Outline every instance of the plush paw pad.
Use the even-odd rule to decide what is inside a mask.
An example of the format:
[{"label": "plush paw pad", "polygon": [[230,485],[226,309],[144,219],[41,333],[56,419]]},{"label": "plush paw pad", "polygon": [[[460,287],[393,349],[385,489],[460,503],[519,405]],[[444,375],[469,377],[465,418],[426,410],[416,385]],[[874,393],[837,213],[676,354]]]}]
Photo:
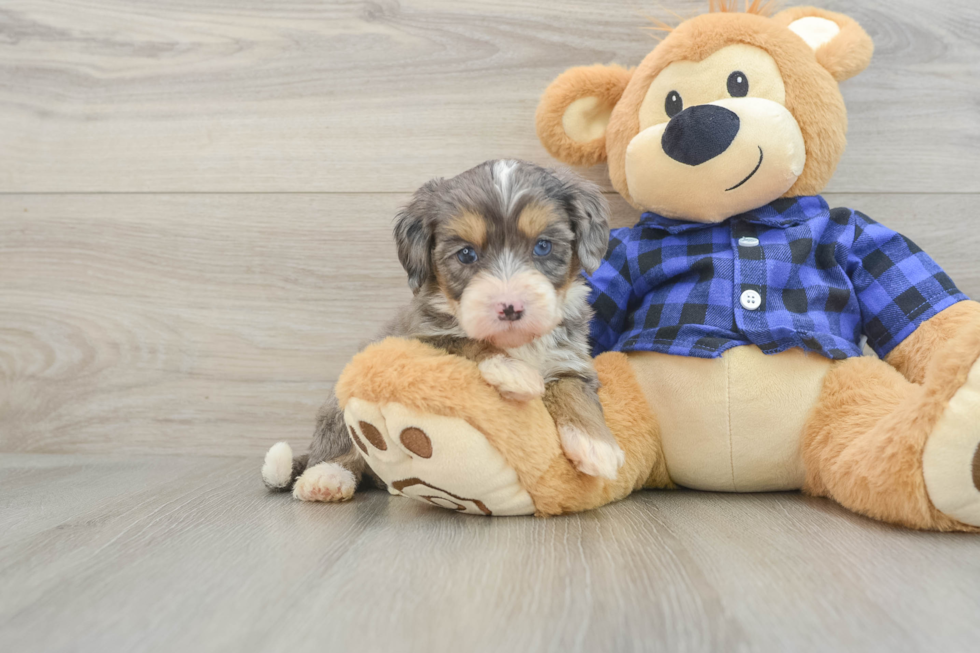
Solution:
[{"label": "plush paw pad", "polygon": [[929,498],[939,511],[961,522],[980,527],[980,363],[976,363],[972,369],[964,386],[954,395],[926,444],[923,453],[923,473]]},{"label": "plush paw pad", "polygon": [[535,369],[522,361],[498,354],[479,363],[479,369],[483,378],[505,398],[520,401],[529,401],[542,396],[545,391],[545,383],[540,373]]},{"label": "plush paw pad", "polygon": [[575,466],[579,471],[587,475],[601,477],[614,481],[618,472],[625,462],[625,455],[621,448],[615,443],[593,437],[579,427],[565,424],[559,427],[560,440],[564,454]]},{"label": "plush paw pad", "polygon": [[307,468],[297,480],[293,490],[293,497],[304,501],[337,502],[349,500],[353,495],[356,485],[356,480],[352,472],[335,463],[325,462]]},{"label": "plush paw pad", "polygon": [[345,411],[345,420],[365,460],[375,473],[388,485],[389,491],[450,510],[479,515],[505,515],[532,514],[535,509],[530,497],[520,484],[515,471],[490,444],[484,435],[464,420],[442,416],[418,413],[398,403],[379,405],[353,398],[348,401]]}]

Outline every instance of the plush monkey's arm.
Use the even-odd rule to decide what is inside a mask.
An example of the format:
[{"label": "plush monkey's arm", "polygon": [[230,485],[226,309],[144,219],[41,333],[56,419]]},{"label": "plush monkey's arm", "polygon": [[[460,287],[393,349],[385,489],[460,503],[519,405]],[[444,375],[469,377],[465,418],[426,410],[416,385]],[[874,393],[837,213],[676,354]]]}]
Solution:
[{"label": "plush monkey's arm", "polygon": [[899,371],[911,382],[925,384],[941,377],[946,378],[958,388],[964,381],[969,371],[980,356],[980,302],[964,301],[953,305],[923,323],[884,359]]}]

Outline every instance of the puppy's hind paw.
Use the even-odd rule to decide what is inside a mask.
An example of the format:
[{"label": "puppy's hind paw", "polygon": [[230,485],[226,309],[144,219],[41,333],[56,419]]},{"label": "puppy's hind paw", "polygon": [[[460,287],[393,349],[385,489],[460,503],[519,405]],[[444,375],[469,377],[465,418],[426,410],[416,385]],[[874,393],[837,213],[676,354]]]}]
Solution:
[{"label": "puppy's hind paw", "polygon": [[356,487],[356,479],[351,471],[335,463],[325,462],[313,466],[305,470],[297,480],[293,490],[293,497],[304,501],[339,502],[348,500],[352,497]]},{"label": "puppy's hind paw", "polygon": [[618,472],[625,462],[625,455],[623,451],[615,442],[593,437],[579,427],[569,424],[559,426],[559,432],[562,448],[565,455],[575,466],[579,471],[587,475],[605,478],[611,480],[615,480]]}]

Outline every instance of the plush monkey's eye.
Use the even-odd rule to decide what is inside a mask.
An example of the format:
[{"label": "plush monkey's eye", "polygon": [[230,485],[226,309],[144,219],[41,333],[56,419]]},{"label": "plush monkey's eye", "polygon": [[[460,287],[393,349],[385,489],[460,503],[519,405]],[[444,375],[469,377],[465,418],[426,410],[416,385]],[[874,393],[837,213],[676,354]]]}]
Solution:
[{"label": "plush monkey's eye", "polygon": [[727,87],[729,94],[733,97],[744,97],[748,94],[749,88],[749,83],[746,75],[740,71],[735,71],[730,74],[727,81]]},{"label": "plush monkey's eye", "polygon": [[534,248],[534,252],[535,256],[542,257],[547,256],[552,250],[552,244],[550,241],[543,239],[537,241]]},{"label": "plush monkey's eye", "polygon": [[457,258],[463,265],[469,265],[476,262],[478,258],[478,256],[474,249],[470,247],[465,247],[457,252]]},{"label": "plush monkey's eye", "polygon": [[665,111],[669,118],[672,118],[678,114],[683,110],[683,101],[680,95],[677,91],[671,91],[667,96],[665,103]]}]

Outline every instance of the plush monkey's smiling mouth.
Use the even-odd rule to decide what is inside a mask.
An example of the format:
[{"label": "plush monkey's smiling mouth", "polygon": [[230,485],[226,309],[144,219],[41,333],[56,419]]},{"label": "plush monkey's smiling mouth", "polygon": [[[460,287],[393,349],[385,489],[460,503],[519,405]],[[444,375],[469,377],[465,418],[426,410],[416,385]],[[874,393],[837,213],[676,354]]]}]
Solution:
[{"label": "plush monkey's smiling mouth", "polygon": [[761,166],[763,161],[763,151],[760,145],[759,148],[760,155],[759,160],[756,166],[751,173],[740,182],[734,186],[730,188],[726,189],[725,193],[726,192],[734,190],[740,187],[750,180],[753,176],[757,173]]}]

